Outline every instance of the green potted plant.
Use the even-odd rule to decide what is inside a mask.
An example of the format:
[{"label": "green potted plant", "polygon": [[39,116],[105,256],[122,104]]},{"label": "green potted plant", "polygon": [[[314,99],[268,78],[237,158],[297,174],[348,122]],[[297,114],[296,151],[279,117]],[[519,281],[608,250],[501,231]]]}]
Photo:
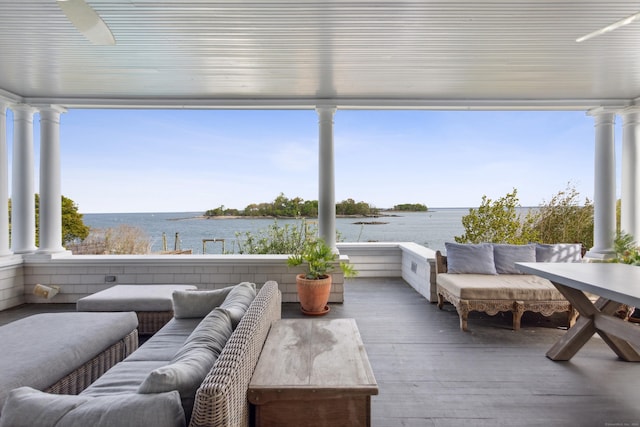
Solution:
[{"label": "green potted plant", "polygon": [[[332,281],[331,272],[335,269],[338,256],[321,238],[309,238],[302,246],[301,250],[297,253],[290,255],[287,262],[288,266],[293,267],[305,264],[306,272],[298,274],[296,278],[297,289],[302,312],[309,315],[325,315],[329,310],[327,303],[329,298]],[[353,277],[358,274],[353,265],[340,261],[339,266],[346,277]]]}]

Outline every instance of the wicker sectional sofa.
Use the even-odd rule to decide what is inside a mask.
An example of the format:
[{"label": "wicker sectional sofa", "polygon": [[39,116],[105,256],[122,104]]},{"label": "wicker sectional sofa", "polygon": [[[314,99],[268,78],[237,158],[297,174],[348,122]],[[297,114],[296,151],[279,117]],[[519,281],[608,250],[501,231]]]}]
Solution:
[{"label": "wicker sectional sofa", "polygon": [[579,262],[581,258],[581,244],[534,245],[496,245],[490,244],[466,245],[446,243],[447,257],[438,250],[436,254],[436,284],[438,299],[438,307],[442,309],[445,301],[450,302],[458,312],[461,330],[467,331],[469,313],[473,311],[484,312],[492,316],[500,312],[513,312],[513,330],[519,330],[522,316],[525,311],[537,312],[547,316],[563,312],[567,313],[569,326],[574,325],[577,315],[569,303],[550,281],[533,275],[522,274],[515,265],[516,262]]},{"label": "wicker sectional sofa", "polygon": [[[178,291],[181,308],[175,306],[177,297],[174,293],[174,318],[157,333],[123,361],[117,364],[77,396],[48,394],[26,387],[16,388],[9,393],[0,418],[0,426],[52,426],[59,427],[80,425],[103,426],[207,426],[249,426],[250,413],[247,391],[252,374],[272,323],[281,318],[281,294],[275,281],[265,282],[256,294],[254,284],[253,299],[248,302],[246,289],[250,284],[242,284],[226,289],[222,304],[213,302],[220,299],[219,291]],[[247,307],[241,308],[237,301],[246,302]],[[231,295],[240,295],[241,299],[235,298]]]}]

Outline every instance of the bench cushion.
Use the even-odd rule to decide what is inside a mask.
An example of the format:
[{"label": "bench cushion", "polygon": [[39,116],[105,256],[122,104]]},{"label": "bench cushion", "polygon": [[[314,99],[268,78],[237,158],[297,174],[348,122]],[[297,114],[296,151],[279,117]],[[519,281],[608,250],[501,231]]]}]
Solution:
[{"label": "bench cushion", "polygon": [[173,307],[172,294],[174,290],[193,290],[198,289],[192,285],[164,284],[162,285],[117,285],[107,289],[82,298],[78,300],[76,306],[78,311],[172,311]]},{"label": "bench cushion", "polygon": [[104,313],[70,313],[47,313],[34,315],[0,327],[0,340],[3,348],[11,351],[0,351],[0,408],[10,390],[17,387],[26,386],[44,390],[85,363],[89,361],[136,329],[137,325],[137,318],[134,312]]},{"label": "bench cushion", "polygon": [[566,300],[550,281],[533,275],[522,275],[518,274],[510,275],[489,276],[481,274],[458,274],[440,273],[436,277],[437,284],[447,290],[455,296],[463,300],[500,300],[527,301],[536,300],[545,301]]}]

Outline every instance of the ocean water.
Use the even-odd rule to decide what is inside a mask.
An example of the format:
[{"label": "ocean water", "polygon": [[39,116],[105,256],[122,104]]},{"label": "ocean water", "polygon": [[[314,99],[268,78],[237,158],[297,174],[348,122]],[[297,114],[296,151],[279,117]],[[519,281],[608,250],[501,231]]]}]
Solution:
[{"label": "ocean water", "polygon": [[[201,219],[202,212],[182,212],[180,213],[147,213],[85,214],[83,218],[85,224],[93,228],[109,228],[124,224],[142,229],[152,241],[152,252],[160,252],[163,247],[163,232],[166,237],[168,250],[172,250],[176,247],[183,250],[190,249],[196,254],[203,254],[203,239],[225,239],[226,251],[233,250],[237,232],[243,233],[249,231],[255,234],[261,230],[265,230],[274,223],[274,219]],[[395,213],[391,216],[375,218],[337,218],[336,227],[342,242],[358,242],[383,241],[390,242],[414,242],[436,250],[444,250],[444,241],[453,241],[454,236],[464,234],[461,218],[469,212],[468,208],[434,208],[426,212]],[[222,253],[222,243],[206,243],[205,253]],[[301,220],[278,220],[278,225],[291,224],[299,224]],[[355,224],[362,222],[379,222],[379,224]]]}]

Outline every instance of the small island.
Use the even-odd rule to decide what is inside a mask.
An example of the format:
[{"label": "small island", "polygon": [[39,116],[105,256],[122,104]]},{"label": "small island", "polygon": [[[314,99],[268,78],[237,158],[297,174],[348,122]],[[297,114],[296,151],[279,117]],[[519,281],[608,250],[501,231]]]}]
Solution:
[{"label": "small island", "polygon": [[[242,210],[223,206],[208,210],[202,216],[207,219],[220,218],[318,218],[318,200],[307,200],[297,197],[290,199],[281,192],[272,202],[256,203],[250,204]],[[357,202],[350,198],[336,203],[336,217],[352,217],[357,218],[368,217],[375,218],[383,216],[398,216],[385,212],[428,212],[427,206],[422,204],[404,204],[396,205],[391,209],[379,209],[364,201]]]}]

